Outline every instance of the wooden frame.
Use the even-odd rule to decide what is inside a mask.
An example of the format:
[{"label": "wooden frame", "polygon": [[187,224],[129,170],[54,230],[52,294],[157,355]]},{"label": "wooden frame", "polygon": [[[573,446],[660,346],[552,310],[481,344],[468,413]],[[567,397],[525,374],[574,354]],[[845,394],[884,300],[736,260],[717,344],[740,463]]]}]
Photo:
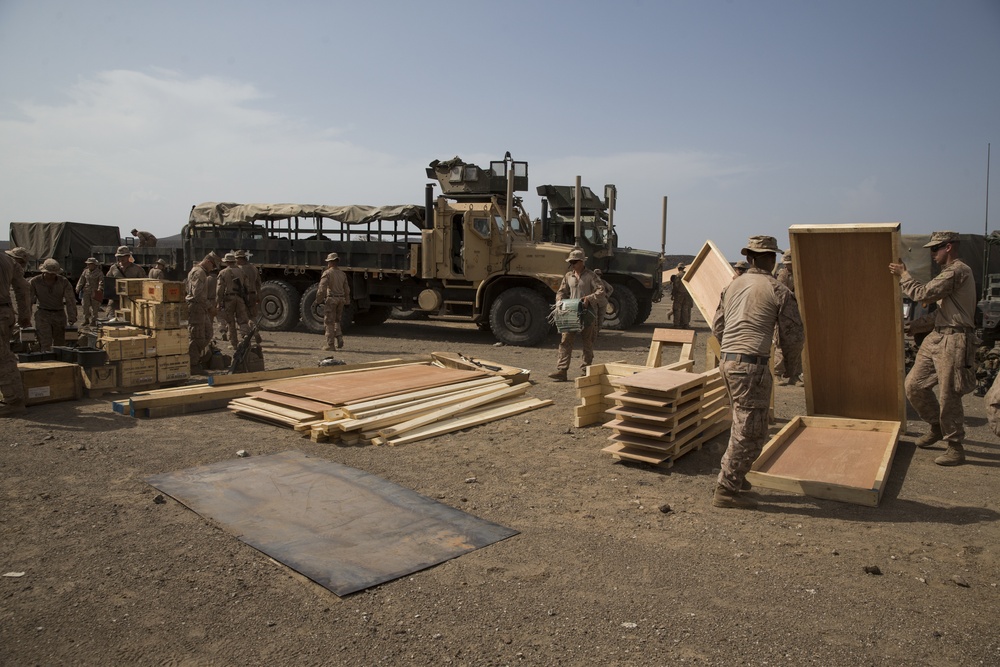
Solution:
[{"label": "wooden frame", "polygon": [[798,416],[785,425],[765,447],[747,475],[747,479],[755,486],[839,501],[875,507],[880,501],[898,441],[901,426],[900,422]]},{"label": "wooden frame", "polygon": [[873,224],[793,225],[789,230],[796,295],[805,329],[806,341],[803,353],[807,414],[905,422],[904,357],[902,318],[902,297],[897,278],[888,271],[888,263],[895,261],[898,254],[900,223],[877,223]]},{"label": "wooden frame", "polygon": [[711,240],[708,240],[687,268],[682,280],[697,307],[710,328],[719,304],[721,292],[732,280],[736,275],[735,269]]},{"label": "wooden frame", "polygon": [[695,337],[695,331],[691,329],[679,329],[655,328],[653,334],[652,341],[645,365],[649,367],[660,367],[662,363],[662,353],[666,346],[680,346],[678,361],[687,361],[693,359],[693,348]]}]

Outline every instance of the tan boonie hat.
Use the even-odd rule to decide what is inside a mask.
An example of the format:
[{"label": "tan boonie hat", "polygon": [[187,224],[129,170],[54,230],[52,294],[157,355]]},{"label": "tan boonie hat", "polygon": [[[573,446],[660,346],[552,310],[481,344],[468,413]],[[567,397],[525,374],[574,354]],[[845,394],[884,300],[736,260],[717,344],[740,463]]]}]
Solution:
[{"label": "tan boonie hat", "polygon": [[93,257],[91,257],[85,260],[85,264],[90,264],[95,265],[99,264],[98,260]]},{"label": "tan boonie hat", "polygon": [[156,260],[156,264],[166,266],[167,264],[166,260],[162,258],[160,258]]},{"label": "tan boonie hat", "polygon": [[339,261],[339,255],[336,253],[332,253],[328,254],[325,260],[326,262],[330,262]]},{"label": "tan boonie hat", "polygon": [[565,261],[568,263],[571,263],[577,261],[586,261],[587,258],[583,250],[579,248],[573,248],[568,255]]},{"label": "tan boonie hat", "polygon": [[741,254],[746,255],[750,252],[759,253],[783,253],[783,251],[777,247],[777,242],[775,238],[770,236],[752,236],[745,247],[741,249]]},{"label": "tan boonie hat", "polygon": [[136,235],[138,234],[138,230],[137,228],[133,228],[130,233],[134,235]]},{"label": "tan boonie hat", "polygon": [[116,252],[115,256],[118,257],[129,256],[132,254],[128,246],[119,246]]},{"label": "tan boonie hat", "polygon": [[227,253],[223,256],[222,261],[224,263],[235,263],[236,259],[235,255],[232,253]]},{"label": "tan boonie hat", "polygon": [[959,241],[959,233],[952,231],[936,231],[931,234],[930,241],[922,247],[928,248],[945,243],[954,243]]},{"label": "tan boonie hat", "polygon": [[26,261],[30,259],[30,255],[26,249],[22,247],[16,247],[5,251],[9,256]]},{"label": "tan boonie hat", "polygon": [[783,257],[782,261],[786,264],[791,264],[792,258],[792,251],[790,250],[784,253],[783,252]]},{"label": "tan boonie hat", "polygon": [[683,263],[679,263],[676,268],[677,271],[682,270],[686,268],[686,265]]},{"label": "tan boonie hat", "polygon": [[49,258],[45,260],[41,265],[40,270],[44,273],[48,273],[59,274],[61,271],[61,267],[57,260]]},{"label": "tan boonie hat", "polygon": [[234,253],[235,257],[238,259],[247,257],[246,251],[242,250],[236,250]]},{"label": "tan boonie hat", "polygon": [[740,260],[735,263],[734,268],[741,270],[739,269],[745,270],[749,269],[749,264],[744,260]]}]

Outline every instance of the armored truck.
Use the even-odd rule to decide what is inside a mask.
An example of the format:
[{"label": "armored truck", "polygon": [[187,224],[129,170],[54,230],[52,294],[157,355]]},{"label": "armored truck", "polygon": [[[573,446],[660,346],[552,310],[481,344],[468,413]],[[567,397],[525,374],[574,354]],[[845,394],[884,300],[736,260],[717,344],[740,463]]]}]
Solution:
[{"label": "armored truck", "polygon": [[649,317],[653,303],[660,301],[662,293],[663,253],[619,247],[613,220],[616,191],[615,185],[606,185],[604,200],[597,196],[589,187],[581,186],[579,194],[580,202],[580,228],[577,236],[575,216],[577,190],[576,186],[542,185],[536,188],[537,194],[542,197],[541,240],[582,247],[589,258],[588,267],[602,270],[602,277],[614,287],[602,326],[611,329],[626,329],[642,324]]},{"label": "armored truck", "polygon": [[[528,189],[527,163],[511,160],[508,156],[483,168],[457,158],[429,163],[423,205],[410,204],[387,206],[206,203],[193,206],[182,234],[188,266],[211,251],[246,250],[262,275],[261,329],[289,330],[301,321],[310,331],[323,332],[322,304],[315,300],[327,253],[336,252],[350,281],[351,301],[344,314],[344,325],[375,325],[386,321],[393,308],[426,313],[431,320],[466,322],[491,329],[497,340],[509,345],[532,346],[542,341],[552,328],[547,318],[566,265],[564,260],[571,246],[534,240],[530,221],[516,193]],[[433,189],[438,185],[443,192],[435,197]]]}]

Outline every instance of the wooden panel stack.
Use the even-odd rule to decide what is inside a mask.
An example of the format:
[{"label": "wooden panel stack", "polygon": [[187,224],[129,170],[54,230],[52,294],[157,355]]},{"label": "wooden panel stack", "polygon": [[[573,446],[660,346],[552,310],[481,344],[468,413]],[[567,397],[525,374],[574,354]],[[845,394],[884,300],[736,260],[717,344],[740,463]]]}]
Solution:
[{"label": "wooden panel stack", "polygon": [[671,466],[676,459],[688,452],[700,448],[703,443],[731,427],[727,393],[718,368],[699,374],[659,368],[648,370],[620,380],[620,390],[610,395],[617,405],[609,410],[614,419],[603,425],[614,430],[610,439],[614,444],[602,450],[622,459]]}]

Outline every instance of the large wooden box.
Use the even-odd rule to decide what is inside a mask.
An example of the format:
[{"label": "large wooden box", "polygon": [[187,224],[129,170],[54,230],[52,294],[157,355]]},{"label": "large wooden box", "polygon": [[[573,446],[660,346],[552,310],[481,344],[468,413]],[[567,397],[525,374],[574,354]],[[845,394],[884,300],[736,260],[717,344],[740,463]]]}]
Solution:
[{"label": "large wooden box", "polygon": [[26,406],[78,399],[82,397],[82,384],[79,372],[79,366],[75,364],[55,361],[43,361],[17,364],[20,373],[23,386]]},{"label": "large wooden box", "polygon": [[187,329],[161,329],[157,330],[151,330],[151,339],[157,356],[168,356],[182,354],[187,354],[189,349],[189,334]]},{"label": "large wooden box", "polygon": [[899,437],[900,427],[899,422],[803,416],[797,416],[784,426],[765,446],[746,477],[755,486],[875,507],[880,501]]},{"label": "large wooden box", "polygon": [[143,299],[134,301],[132,311],[132,324],[153,329],[175,329],[188,326],[188,306],[186,302],[172,303],[161,303]]},{"label": "large wooden box", "polygon": [[117,367],[113,364],[94,366],[87,368],[80,367],[80,372],[83,385],[87,390],[108,389],[113,389],[118,386],[117,381]]},{"label": "large wooden box", "polygon": [[179,281],[170,281],[150,279],[145,279],[142,286],[142,293],[140,298],[150,301],[162,303],[168,302],[173,303],[183,302],[185,299],[185,286],[183,282]]},{"label": "large wooden box", "polygon": [[141,328],[132,326],[106,326],[101,328],[101,334],[100,338],[115,338],[141,335],[144,333]]},{"label": "large wooden box", "polygon": [[142,278],[134,278],[132,279],[117,279],[115,284],[116,290],[115,294],[134,298],[138,298],[142,296],[143,284],[146,279]]},{"label": "large wooden box", "polygon": [[157,378],[160,383],[177,381],[186,379],[190,377],[190,365],[191,363],[189,354],[176,354],[178,355],[164,356],[157,357]]},{"label": "large wooden box", "polygon": [[109,360],[116,361],[131,359],[139,359],[156,356],[156,349],[151,343],[150,336],[139,335],[134,336],[111,338],[104,338],[98,339],[98,347],[106,352]]},{"label": "large wooden box", "polygon": [[124,388],[148,385],[153,384],[157,382],[157,361],[154,357],[145,359],[127,360],[116,362],[119,379],[119,386]]}]

